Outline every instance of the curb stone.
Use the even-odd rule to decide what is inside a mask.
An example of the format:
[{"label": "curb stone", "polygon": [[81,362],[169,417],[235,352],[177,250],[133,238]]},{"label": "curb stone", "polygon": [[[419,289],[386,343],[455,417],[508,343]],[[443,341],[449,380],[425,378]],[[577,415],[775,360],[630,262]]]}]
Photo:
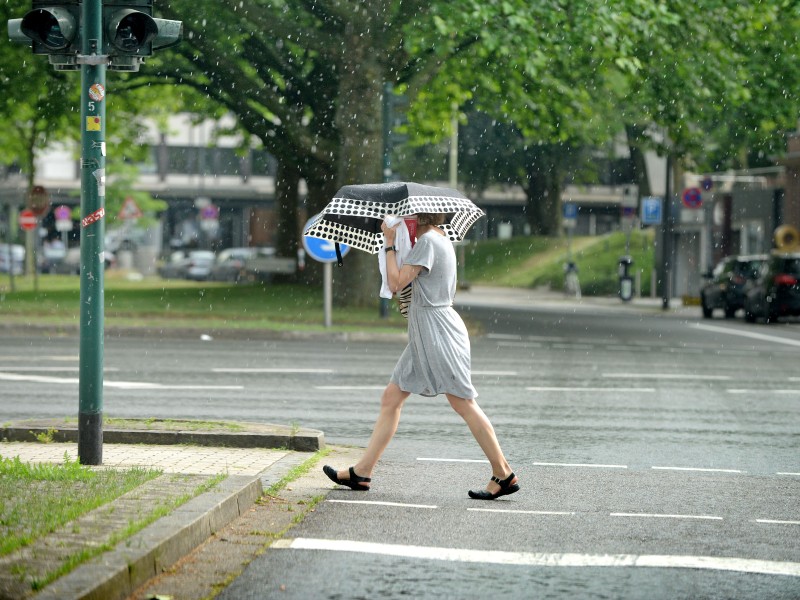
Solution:
[{"label": "curb stone", "polygon": [[156,521],[113,549],[84,564],[50,584],[34,598],[45,600],[62,600],[68,598],[95,600],[113,600],[126,598],[138,587],[179,560],[223,527],[243,514],[262,494],[261,477],[229,476],[213,490],[202,494],[185,503],[167,516]]}]

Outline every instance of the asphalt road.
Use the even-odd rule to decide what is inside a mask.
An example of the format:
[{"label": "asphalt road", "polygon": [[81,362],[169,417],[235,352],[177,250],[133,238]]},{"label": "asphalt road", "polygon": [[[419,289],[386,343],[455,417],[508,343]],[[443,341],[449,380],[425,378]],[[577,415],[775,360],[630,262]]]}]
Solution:
[{"label": "asphalt road", "polygon": [[[484,486],[490,472],[467,429],[443,399],[409,398],[399,431],[380,466],[369,495],[336,490],[278,547],[258,558],[221,596],[227,598],[481,597],[510,592],[519,597],[654,598],[800,598],[800,410],[800,324],[763,325],[686,316],[609,309],[605,307],[552,305],[512,310],[473,305],[462,312],[487,332],[473,339],[474,382],[506,452],[521,480],[522,492],[496,503],[477,503],[467,498],[466,489]],[[106,344],[104,414],[113,416],[227,419],[290,423],[323,430],[331,443],[365,445],[376,412],[379,395],[404,342],[262,341],[108,337]],[[77,410],[77,339],[28,336],[0,340],[0,413],[3,419],[76,414]]]}]

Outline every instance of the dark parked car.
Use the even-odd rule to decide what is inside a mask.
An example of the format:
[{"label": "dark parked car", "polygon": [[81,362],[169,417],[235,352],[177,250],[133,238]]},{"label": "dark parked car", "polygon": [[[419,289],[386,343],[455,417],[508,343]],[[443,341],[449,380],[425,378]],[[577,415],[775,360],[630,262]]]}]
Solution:
[{"label": "dark parked car", "polygon": [[750,256],[733,256],[727,257],[717,264],[709,276],[710,281],[701,289],[701,304],[703,316],[711,319],[714,309],[722,309],[726,318],[732,318],[738,309],[744,308],[744,292],[747,283],[758,277],[761,267],[768,260],[768,255],[752,255]]},{"label": "dark parked car", "polygon": [[763,266],[758,278],[747,287],[745,299],[745,319],[749,322],[754,322],[759,317],[768,323],[787,316],[800,316],[800,253],[774,253]]}]

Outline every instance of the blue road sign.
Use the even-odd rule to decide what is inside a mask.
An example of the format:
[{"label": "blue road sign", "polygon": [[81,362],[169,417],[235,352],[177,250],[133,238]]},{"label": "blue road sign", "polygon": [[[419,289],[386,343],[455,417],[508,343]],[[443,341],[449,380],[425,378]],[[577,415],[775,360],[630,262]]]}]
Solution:
[{"label": "blue road sign", "polygon": [[563,203],[563,219],[577,219],[578,213],[578,208],[577,204],[573,203]]},{"label": "blue road sign", "polygon": [[643,225],[657,225],[662,223],[662,202],[660,198],[656,197],[646,197],[642,199],[642,212],[641,219]]},{"label": "blue road sign", "polygon": [[[337,262],[337,258],[335,250],[335,243],[328,240],[304,235],[302,241],[304,248],[310,257],[320,262],[327,263]],[[350,250],[350,246],[344,244],[340,244],[340,248],[341,256],[344,256]],[[305,225],[304,232],[316,218],[314,215]]]}]

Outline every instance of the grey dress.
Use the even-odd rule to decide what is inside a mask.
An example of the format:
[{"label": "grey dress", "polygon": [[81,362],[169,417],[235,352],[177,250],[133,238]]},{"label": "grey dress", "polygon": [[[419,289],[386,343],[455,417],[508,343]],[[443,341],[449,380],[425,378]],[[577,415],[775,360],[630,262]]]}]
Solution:
[{"label": "grey dress", "polygon": [[478,394],[471,382],[471,354],[469,337],[464,322],[452,306],[456,288],[456,256],[450,239],[432,230],[421,236],[403,263],[423,267],[412,286],[412,297],[408,315],[408,334],[409,342],[396,365],[390,381],[404,391],[425,396],[433,396],[446,393],[469,399],[476,398]]}]

